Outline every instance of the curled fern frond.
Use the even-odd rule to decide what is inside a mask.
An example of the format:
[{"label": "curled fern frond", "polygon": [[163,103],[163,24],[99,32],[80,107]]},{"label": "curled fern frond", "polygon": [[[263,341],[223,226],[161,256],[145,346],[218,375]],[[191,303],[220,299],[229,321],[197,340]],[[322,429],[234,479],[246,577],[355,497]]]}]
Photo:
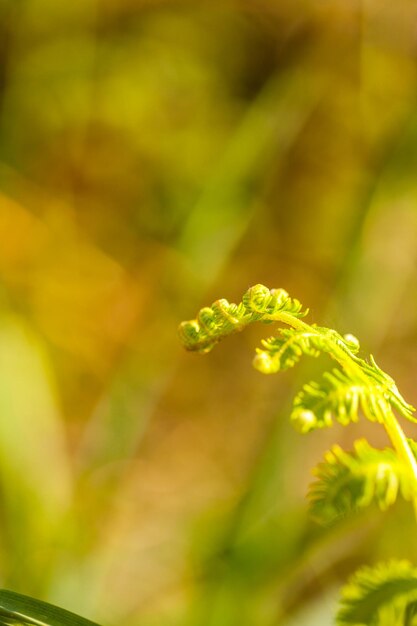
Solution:
[{"label": "curled fern frond", "polygon": [[355,442],[354,451],[350,453],[346,452],[336,445],[326,453],[324,461],[317,466],[314,471],[316,479],[310,487],[309,493],[310,509],[313,517],[318,521],[326,525],[334,522],[350,513],[363,509],[373,503],[377,504],[381,510],[385,510],[395,502],[399,493],[406,501],[410,501],[417,495],[415,484],[407,466],[403,463],[392,449],[378,450],[369,445],[366,440],[362,439]]},{"label": "curled fern frond", "polygon": [[[293,367],[303,355],[316,357],[323,353],[328,355],[340,366],[325,373],[321,381],[306,383],[295,399],[291,419],[301,432],[329,426],[336,420],[343,425],[357,421],[360,413],[370,420],[383,423],[395,449],[375,450],[364,439],[355,443],[353,452],[347,453],[338,446],[332,447],[316,470],[316,480],[311,487],[309,495],[313,517],[326,524],[331,523],[341,517],[375,503],[383,511],[395,502],[399,494],[406,500],[411,500],[417,512],[417,445],[406,438],[392,410],[413,421],[413,407],[404,400],[391,377],[378,366],[371,355],[368,361],[358,357],[359,341],[350,334],[343,336],[332,329],[307,324],[301,319],[306,314],[298,300],[292,299],[284,289],[270,290],[262,285],[256,285],[247,291],[239,304],[231,304],[226,300],[219,300],[200,311],[196,319],[185,322],[180,326],[181,339],[188,350],[207,352],[225,336],[242,330],[249,324],[256,321],[264,323],[278,322],[290,327],[278,330],[277,336],[264,340],[254,359],[254,366],[266,375]],[[412,626],[417,612],[417,569],[404,561],[394,561],[371,568],[362,568],[344,589],[337,621],[339,626]]]},{"label": "curled fern frond", "polygon": [[306,315],[308,311],[302,311],[302,306],[298,300],[292,299],[284,289],[269,289],[262,285],[255,285],[246,292],[242,298],[242,302],[238,304],[230,303],[225,299],[216,300],[210,307],[205,307],[200,310],[196,319],[182,322],[179,327],[179,335],[186,349],[204,353],[210,351],[222,338],[242,330],[249,324],[255,321],[269,323],[274,320],[270,318],[279,313],[283,313],[298,319]]},{"label": "curled fern frond", "polygon": [[408,561],[402,560],[378,564],[373,567],[363,567],[354,575],[342,591],[340,607],[336,618],[337,626],[380,626],[387,621],[382,619],[385,608],[390,607],[395,609],[396,619],[392,626],[398,626],[406,624],[407,610],[412,611],[406,608],[416,601],[417,587],[417,568],[413,567]]},{"label": "curled fern frond", "polygon": [[[394,414],[394,409],[411,421],[417,421],[412,415],[414,408],[404,400],[391,377],[378,366],[371,355],[368,360],[358,357],[359,341],[352,335],[341,335],[334,330],[307,323],[301,319],[307,314],[299,301],[291,298],[284,289],[269,289],[262,285],[255,285],[244,294],[241,304],[234,304],[222,299],[200,310],[196,319],[181,323],[179,333],[185,347],[191,351],[208,352],[220,340],[230,334],[241,331],[250,323],[258,321],[265,323],[277,322],[288,326],[277,330],[277,335],[263,341],[254,359],[254,366],[263,373],[270,374],[293,367],[304,355],[316,357],[323,353],[331,357],[339,366],[324,374],[320,382],[311,382],[305,385],[295,398],[291,420],[302,433],[332,425],[335,420],[344,425],[358,420],[360,412],[369,420],[383,424],[393,445],[393,449],[376,450],[364,440],[357,441],[351,454],[335,446],[326,454],[325,459],[316,469],[316,480],[311,487],[309,495],[313,517],[326,524],[331,523],[341,517],[375,503],[383,511],[395,502],[399,493],[407,501],[411,500],[417,513],[417,445],[406,438]],[[337,621],[338,626],[413,626],[417,612],[417,569],[404,560],[361,569],[344,589]]]},{"label": "curled fern frond", "polygon": [[284,312],[296,318],[301,318],[308,314],[308,310],[303,312],[301,303],[297,300],[291,298],[285,290],[281,288],[277,289],[269,289],[263,285],[258,284],[248,290],[242,297],[242,302],[246,309],[256,316],[253,320],[258,319],[263,320],[265,316],[269,316]]},{"label": "curled fern frond", "polygon": [[384,422],[386,414],[394,409],[411,421],[417,421],[412,415],[414,409],[401,396],[392,378],[378,366],[372,356],[367,361],[358,357],[359,342],[351,333],[343,336],[333,329],[307,324],[300,319],[307,314],[298,300],[292,299],[284,289],[269,289],[263,285],[255,285],[244,294],[240,304],[229,303],[226,299],[218,300],[211,305],[200,310],[196,319],[184,322],[179,327],[180,338],[188,350],[207,353],[224,337],[242,330],[249,324],[256,321],[264,323],[281,322],[291,327],[278,329],[278,335],[262,341],[262,347],[258,349],[253,362],[255,368],[266,375],[291,368],[305,355],[316,357],[323,353],[327,354],[341,365],[342,369],[328,372],[321,383],[313,382],[305,385],[295,399],[292,421],[303,432],[331,425],[335,419],[344,425],[357,420],[359,408],[370,421]]},{"label": "curled fern frond", "polygon": [[321,338],[315,333],[302,330],[292,329],[279,329],[279,337],[272,337],[262,341],[263,349],[257,349],[257,354],[254,359],[253,364],[256,369],[262,373],[269,374],[288,369],[295,365],[300,359],[303,354],[315,357],[319,356],[322,348]]},{"label": "curled fern frond", "polygon": [[359,410],[370,420],[384,423],[388,414],[394,409],[411,421],[416,421],[412,414],[414,408],[403,399],[391,377],[380,369],[371,355],[369,362],[358,357],[359,341],[352,335],[348,334],[343,337],[333,329],[306,324],[299,319],[306,314],[298,300],[291,299],[284,289],[270,290],[261,284],[248,289],[238,306],[223,299],[215,302],[212,306],[201,309],[196,319],[180,324],[180,336],[187,349],[206,353],[223,337],[241,330],[254,321],[264,322],[281,321],[293,327],[278,330],[278,336],[264,340],[254,359],[254,367],[266,375],[293,367],[304,354],[316,357],[325,352],[342,365],[343,370],[336,369],[326,373],[320,383],[312,382],[304,386],[296,397],[291,417],[293,423],[302,433],[332,425],[334,419],[344,425],[358,420]]},{"label": "curled fern frond", "polygon": [[198,314],[197,319],[183,322],[179,325],[179,335],[186,349],[203,353],[210,351],[220,339],[234,333],[242,330],[251,320],[243,304],[237,305],[233,303],[229,303],[226,299],[220,299],[213,303],[211,307],[205,307],[200,310]]},{"label": "curled fern frond", "polygon": [[335,345],[346,351],[354,354],[359,348],[359,342],[351,335],[346,339],[333,330],[313,325],[309,327],[298,329],[279,329],[279,335],[262,341],[263,349],[257,349],[257,354],[253,362],[254,367],[263,373],[268,374],[288,369],[296,364],[303,355],[317,357],[322,353],[332,354]]}]

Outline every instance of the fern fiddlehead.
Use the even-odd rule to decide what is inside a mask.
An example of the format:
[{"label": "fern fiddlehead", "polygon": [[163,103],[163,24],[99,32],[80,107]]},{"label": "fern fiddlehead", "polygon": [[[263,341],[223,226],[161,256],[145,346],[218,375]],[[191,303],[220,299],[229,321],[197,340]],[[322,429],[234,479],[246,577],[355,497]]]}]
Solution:
[{"label": "fern fiddlehead", "polygon": [[[359,341],[352,335],[341,335],[333,329],[306,323],[303,319],[308,313],[298,300],[291,298],[284,289],[269,289],[262,285],[255,285],[244,294],[240,303],[234,304],[222,299],[200,310],[196,319],[184,322],[179,327],[180,338],[187,350],[203,353],[208,352],[226,336],[243,330],[252,322],[285,324],[274,336],[262,341],[262,346],[257,349],[253,364],[256,369],[265,374],[270,374],[291,368],[305,355],[315,357],[325,353],[339,365],[325,373],[320,380],[305,384],[294,400],[290,421],[302,433],[331,426],[335,420],[343,425],[358,421],[360,413],[369,420],[383,424],[394,449],[376,450],[363,440],[356,442],[353,453],[349,453],[336,446],[326,454],[325,459],[316,469],[316,480],[311,487],[309,495],[312,514],[322,523],[332,523],[341,516],[365,507],[374,502],[383,510],[394,503],[399,493],[406,500],[412,502],[417,516],[417,444],[406,438],[394,412],[413,422],[417,421],[413,416],[414,408],[404,400],[392,378],[378,366],[371,355],[367,361],[359,356]],[[409,563],[392,562],[388,564],[360,570],[344,590],[337,622],[340,626],[348,624],[384,626],[411,625],[417,612],[417,571]]]},{"label": "fern fiddlehead", "polygon": [[[341,369],[325,374],[324,382],[307,384],[295,399],[293,418],[302,427],[303,418],[309,425],[308,430],[332,425],[333,417],[342,422],[356,421],[359,405],[367,418],[391,426],[387,413],[394,408],[404,417],[416,422],[412,415],[414,409],[401,396],[392,378],[378,367],[372,356],[366,361],[358,356],[359,341],[350,334],[343,337],[333,329],[308,324],[301,319],[307,315],[299,301],[291,298],[283,288],[270,290],[262,285],[256,285],[247,291],[239,304],[230,303],[224,299],[214,302],[211,307],[204,307],[198,314],[196,319],[184,322],[179,327],[180,337],[186,349],[203,353],[210,351],[219,341],[228,335],[241,331],[250,324],[257,321],[263,323],[282,322],[291,328],[278,328],[278,335],[265,340],[257,351],[253,364],[256,369],[265,374],[275,373],[293,367],[303,355],[318,357],[323,352],[339,363]],[[417,465],[412,454],[407,452],[407,457],[413,466],[417,481]],[[406,442],[401,442],[400,448],[408,447]]]}]

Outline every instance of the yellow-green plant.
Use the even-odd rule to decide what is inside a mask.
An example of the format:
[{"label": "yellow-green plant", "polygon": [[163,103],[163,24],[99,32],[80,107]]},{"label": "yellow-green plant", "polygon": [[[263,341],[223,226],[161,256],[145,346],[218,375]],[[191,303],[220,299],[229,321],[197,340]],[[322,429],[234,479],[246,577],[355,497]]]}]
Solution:
[{"label": "yellow-green plant", "polygon": [[[412,504],[417,515],[417,444],[405,436],[395,413],[414,422],[413,407],[404,400],[392,378],[378,366],[371,355],[367,361],[359,356],[359,341],[352,335],[341,335],[332,329],[306,323],[303,319],[307,314],[298,300],[291,298],[285,290],[256,285],[247,291],[238,305],[221,299],[200,310],[196,319],[180,323],[179,334],[186,349],[206,354],[225,336],[241,331],[252,322],[285,324],[273,337],[262,341],[262,348],[257,349],[253,364],[263,374],[275,373],[293,366],[305,355],[316,357],[323,353],[329,355],[338,366],[324,373],[321,380],[307,383],[295,397],[291,419],[296,428],[303,433],[330,426],[335,420],[344,425],[357,421],[360,413],[385,427],[393,448],[375,449],[364,438],[356,442],[352,452],[343,451],[339,446],[334,446],[315,470],[316,479],[309,491],[311,510],[317,520],[326,524],[374,502],[383,510],[393,504],[399,494]],[[417,623],[417,569],[406,561],[398,560],[361,568],[342,591],[340,606],[336,619],[337,626],[411,626]]]},{"label": "yellow-green plant", "polygon": [[0,590],[0,626],[98,626],[98,625],[80,616],[61,608],[39,600],[7,590]]}]

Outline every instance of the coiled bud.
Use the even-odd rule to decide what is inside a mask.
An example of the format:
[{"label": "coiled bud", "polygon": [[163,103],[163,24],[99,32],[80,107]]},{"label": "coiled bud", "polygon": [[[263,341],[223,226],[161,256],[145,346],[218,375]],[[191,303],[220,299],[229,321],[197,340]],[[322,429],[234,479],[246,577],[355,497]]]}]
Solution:
[{"label": "coiled bud", "polygon": [[182,342],[187,349],[192,349],[198,342],[200,338],[200,326],[196,320],[192,320],[188,321],[185,321],[180,324],[178,330],[179,335]]},{"label": "coiled bud", "polygon": [[281,288],[276,288],[278,289],[271,289],[271,295],[276,301],[279,306],[281,306],[289,299],[289,295],[287,291],[285,289]]},{"label": "coiled bud", "polygon": [[209,352],[217,342],[217,338],[210,337],[196,320],[184,321],[179,325],[178,332],[181,340],[184,346],[187,350],[203,353]]},{"label": "coiled bud", "polygon": [[347,346],[351,352],[355,353],[359,352],[360,346],[359,340],[352,334],[348,333],[343,336],[343,338]]},{"label": "coiled bud", "polygon": [[214,314],[214,319],[220,329],[224,332],[228,333],[238,329],[242,324],[242,320],[237,317],[238,307],[234,304],[229,303],[226,299],[220,299],[213,303],[212,307],[211,307]]},{"label": "coiled bud", "polygon": [[261,284],[257,284],[249,289],[242,297],[242,301],[244,305],[248,310],[259,313],[265,312],[266,307],[271,297],[271,293],[269,289],[265,286]]},{"label": "coiled bud", "polygon": [[296,300],[292,300],[283,288],[269,290],[265,285],[258,284],[248,290],[243,296],[242,301],[247,310],[258,315],[261,320],[263,315],[269,316],[284,311],[299,317],[305,315],[301,311],[301,304]]},{"label": "coiled bud", "polygon": [[296,430],[303,434],[315,429],[318,425],[318,422],[316,416],[312,411],[304,409],[295,409],[291,416],[291,420]]},{"label": "coiled bud", "polygon": [[253,360],[253,367],[257,370],[264,374],[270,374],[277,373],[280,368],[280,364],[279,360],[275,358],[266,352],[260,350],[256,355]]},{"label": "coiled bud", "polygon": [[209,307],[204,307],[199,311],[198,316],[198,322],[208,333],[213,332],[217,329],[218,325],[214,311]]},{"label": "coiled bud", "polygon": [[219,299],[213,303],[211,308],[213,312],[215,321],[219,324],[223,323],[229,319],[229,304],[228,300],[224,299]]}]

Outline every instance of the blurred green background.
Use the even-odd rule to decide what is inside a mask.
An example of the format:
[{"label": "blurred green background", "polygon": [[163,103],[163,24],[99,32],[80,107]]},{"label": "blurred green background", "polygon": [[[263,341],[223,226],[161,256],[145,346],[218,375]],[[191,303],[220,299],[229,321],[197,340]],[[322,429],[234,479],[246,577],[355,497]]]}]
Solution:
[{"label": "blurred green background", "polygon": [[177,324],[220,296],[236,302],[249,286],[258,282],[286,289],[311,309],[310,319],[359,336],[364,349],[395,377],[404,396],[416,405],[417,324],[417,5],[410,0],[214,0],[188,3],[175,0],[0,0],[0,585],[53,602],[106,624],[149,626],[330,626],[339,587],[358,564],[392,556],[417,557],[410,508],[399,506],[383,516],[372,511],[329,530],[320,529],[308,519],[305,495],[313,466],[335,440],[346,446],[365,433],[374,444],[387,444],[379,428],[361,424],[300,437],[286,420],[295,390],[318,365],[310,362],[281,376],[264,377],[251,368],[251,356],[264,328],[231,338],[203,359],[183,352],[176,335]]}]

